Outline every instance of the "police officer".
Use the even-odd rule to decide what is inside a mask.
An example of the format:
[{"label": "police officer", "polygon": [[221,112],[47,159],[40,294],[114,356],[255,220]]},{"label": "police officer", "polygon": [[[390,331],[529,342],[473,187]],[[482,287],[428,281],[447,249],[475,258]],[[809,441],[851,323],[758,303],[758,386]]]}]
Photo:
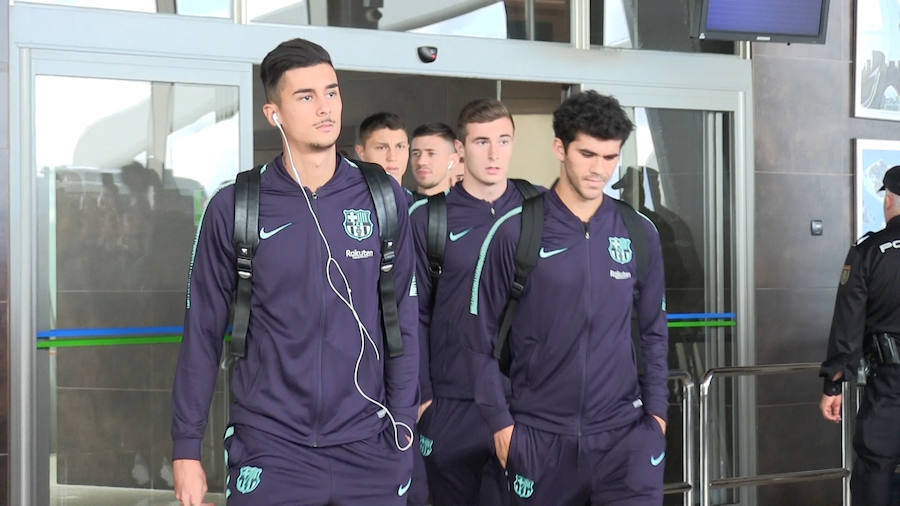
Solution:
[{"label": "police officer", "polygon": [[859,359],[864,355],[872,371],[867,381],[857,418],[854,446],[857,456],[851,479],[852,502],[872,506],[890,504],[891,483],[900,455],[900,329],[900,166],[893,166],[883,178],[885,229],[868,235],[849,251],[840,280],[829,341],[827,359],[823,363],[819,374],[824,377],[824,394],[820,403],[821,412],[826,419],[837,423],[841,421],[841,382],[854,377]]}]

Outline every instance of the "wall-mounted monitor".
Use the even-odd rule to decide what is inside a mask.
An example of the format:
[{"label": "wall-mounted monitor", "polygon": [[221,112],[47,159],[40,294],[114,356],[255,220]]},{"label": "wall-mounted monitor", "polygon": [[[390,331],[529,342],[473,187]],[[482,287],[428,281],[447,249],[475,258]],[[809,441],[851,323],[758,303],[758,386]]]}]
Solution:
[{"label": "wall-mounted monitor", "polygon": [[699,26],[695,33],[700,39],[733,40],[760,42],[824,43],[827,26],[829,0],[697,0],[700,10],[698,18]]}]

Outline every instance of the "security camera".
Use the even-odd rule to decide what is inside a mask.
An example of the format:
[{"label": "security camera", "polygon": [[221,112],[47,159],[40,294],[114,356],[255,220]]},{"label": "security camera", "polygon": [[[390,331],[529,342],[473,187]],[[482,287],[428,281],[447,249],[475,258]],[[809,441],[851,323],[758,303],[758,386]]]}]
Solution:
[{"label": "security camera", "polygon": [[432,63],[436,61],[438,49],[432,46],[421,46],[417,49],[419,59],[424,63]]}]

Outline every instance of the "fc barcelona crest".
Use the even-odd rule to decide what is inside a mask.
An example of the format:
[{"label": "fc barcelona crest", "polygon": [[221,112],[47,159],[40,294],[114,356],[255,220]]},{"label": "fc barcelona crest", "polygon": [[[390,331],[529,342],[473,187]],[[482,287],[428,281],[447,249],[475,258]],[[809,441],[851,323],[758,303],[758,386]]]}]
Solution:
[{"label": "fc barcelona crest", "polygon": [[513,485],[514,491],[518,496],[526,499],[532,496],[533,493],[534,481],[517,474],[516,473],[515,478]]},{"label": "fc barcelona crest", "polygon": [[345,231],[351,238],[362,241],[370,237],[373,233],[374,227],[371,217],[371,210],[358,210],[348,209],[343,210],[344,216],[343,226]]},{"label": "fc barcelona crest", "polygon": [[618,237],[609,237],[609,252],[612,259],[621,264],[628,264],[632,259],[631,239],[629,239]]},{"label": "fc barcelona crest", "polygon": [[432,453],[433,447],[433,440],[425,436],[420,434],[420,452],[424,457],[428,457]]},{"label": "fc barcelona crest", "polygon": [[237,490],[243,494],[248,494],[254,491],[258,486],[261,480],[262,469],[257,467],[249,466],[243,466],[240,470],[240,474],[237,479],[235,485]]}]

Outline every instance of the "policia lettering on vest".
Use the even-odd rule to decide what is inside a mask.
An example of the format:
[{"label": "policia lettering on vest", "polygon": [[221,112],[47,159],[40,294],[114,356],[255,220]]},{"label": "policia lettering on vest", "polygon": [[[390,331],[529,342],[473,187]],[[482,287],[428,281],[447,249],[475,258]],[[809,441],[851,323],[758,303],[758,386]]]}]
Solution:
[{"label": "policia lettering on vest", "polygon": [[[626,204],[602,193],[619,160],[619,153],[633,126],[616,100],[590,91],[568,97],[554,114],[554,151],[560,163],[560,177],[555,186],[499,219],[483,241],[475,271],[468,317],[462,324],[475,391],[475,401],[493,434],[497,458],[505,468],[512,504],[594,505],[617,504],[656,506],[662,503],[666,419],[668,406],[667,369],[668,334],[664,306],[665,286],[660,238],[653,224]],[[503,373],[508,373],[510,396],[506,396]],[[636,344],[631,341],[633,324],[639,336]]]},{"label": "policia lettering on vest", "polygon": [[888,170],[883,178],[885,229],[869,234],[849,250],[840,278],[826,358],[819,373],[824,379],[824,393],[819,407],[826,420],[841,422],[842,383],[856,377],[861,358],[865,360],[868,375],[862,400],[857,416],[853,444],[857,457],[853,467],[851,481],[852,503],[870,506],[886,506],[891,504],[891,484],[900,455],[900,344],[900,248],[900,165]]},{"label": "policia lettering on vest", "polygon": [[418,348],[414,250],[410,233],[406,193],[380,166],[347,160],[334,148],[341,128],[342,103],[336,74],[327,51],[312,42],[297,38],[280,44],[262,61],[261,76],[267,99],[262,112],[283,139],[283,153],[262,166],[239,174],[235,183],[223,187],[211,198],[201,220],[191,264],[184,332],[172,395],[173,468],[176,498],[184,505],[203,504],[208,485],[199,457],[227,326],[233,309],[232,364],[230,420],[225,436],[227,474],[225,491],[229,506],[310,505],[404,505],[411,482],[414,426],[418,407]]}]

